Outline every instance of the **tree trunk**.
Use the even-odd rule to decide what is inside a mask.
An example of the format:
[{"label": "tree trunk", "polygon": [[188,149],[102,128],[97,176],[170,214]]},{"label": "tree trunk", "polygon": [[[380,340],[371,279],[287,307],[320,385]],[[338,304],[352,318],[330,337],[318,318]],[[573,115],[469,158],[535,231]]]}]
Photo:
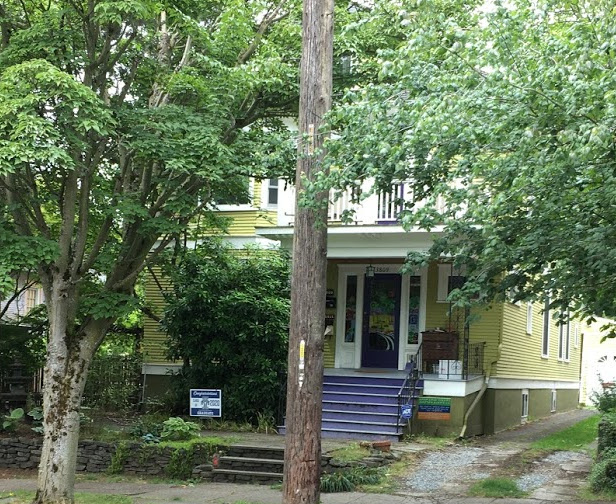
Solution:
[{"label": "tree trunk", "polygon": [[[322,168],[321,164],[324,135],[321,129],[322,119],[331,106],[332,78],[333,0],[304,0],[303,23],[303,43],[301,69],[298,162],[296,174],[296,205],[294,229],[292,284],[287,395],[285,457],[283,488],[283,503],[288,504],[318,504],[320,496],[322,391],[323,377],[323,347],[326,287],[327,220],[327,192],[318,196],[319,208],[305,208],[300,205],[305,181],[313,181]],[[300,347],[303,341],[305,345],[304,370],[300,370]]]},{"label": "tree trunk", "polygon": [[74,502],[74,482],[80,422],[79,411],[81,398],[85,384],[89,366],[96,347],[97,337],[94,331],[79,336],[72,334],[74,319],[74,307],[77,302],[76,293],[62,281],[55,281],[50,296],[46,298],[49,318],[49,337],[44,375],[43,406],[44,437],[39,467],[38,488],[34,503],[38,504]]}]

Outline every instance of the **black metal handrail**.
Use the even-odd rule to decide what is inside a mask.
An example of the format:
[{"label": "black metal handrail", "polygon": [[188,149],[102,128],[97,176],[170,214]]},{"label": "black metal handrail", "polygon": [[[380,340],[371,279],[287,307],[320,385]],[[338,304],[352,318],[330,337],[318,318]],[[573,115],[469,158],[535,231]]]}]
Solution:
[{"label": "black metal handrail", "polygon": [[422,345],[420,344],[416,353],[409,361],[406,366],[407,374],[399,390],[398,395],[397,432],[400,432],[400,428],[402,427],[401,421],[402,407],[406,405],[412,405],[411,403],[416,391],[416,384],[421,372],[421,351]]}]

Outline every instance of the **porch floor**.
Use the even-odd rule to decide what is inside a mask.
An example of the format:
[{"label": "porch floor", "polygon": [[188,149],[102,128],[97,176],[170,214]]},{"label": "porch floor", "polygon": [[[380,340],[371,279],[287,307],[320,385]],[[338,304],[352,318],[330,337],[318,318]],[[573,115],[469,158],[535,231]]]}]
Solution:
[{"label": "porch floor", "polygon": [[324,368],[324,376],[372,376],[376,378],[406,378],[407,371],[385,368]]}]

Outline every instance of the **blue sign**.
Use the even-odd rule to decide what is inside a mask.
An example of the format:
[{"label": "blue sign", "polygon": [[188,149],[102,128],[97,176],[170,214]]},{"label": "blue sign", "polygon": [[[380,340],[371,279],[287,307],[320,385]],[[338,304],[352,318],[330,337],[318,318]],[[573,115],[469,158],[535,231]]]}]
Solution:
[{"label": "blue sign", "polygon": [[400,409],[400,417],[406,419],[410,419],[412,416],[412,406],[410,405],[402,405]]},{"label": "blue sign", "polygon": [[222,409],[222,398],[220,389],[190,389],[190,416],[197,417],[213,417],[220,418]]}]

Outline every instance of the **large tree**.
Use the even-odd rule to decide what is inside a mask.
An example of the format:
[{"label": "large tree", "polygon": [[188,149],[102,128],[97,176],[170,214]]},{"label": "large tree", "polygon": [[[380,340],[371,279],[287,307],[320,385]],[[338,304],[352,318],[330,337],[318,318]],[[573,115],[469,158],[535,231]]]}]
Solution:
[{"label": "large tree", "polygon": [[[80,399],[91,358],[111,324],[137,304],[133,289],[140,272],[188,230],[203,229],[202,223],[215,224],[213,201],[244,201],[247,175],[268,176],[289,158],[279,154],[281,146],[294,147],[278,119],[297,115],[301,20],[299,0],[224,0],[157,2],[150,0],[53,0],[41,3],[28,0],[3,0],[0,7],[0,238],[20,250],[22,261],[0,267],[0,285],[9,285],[8,276],[33,265],[45,292],[49,329],[44,399],[45,431],[36,502],[72,502]],[[336,50],[335,82],[345,88],[375,76],[377,48],[400,41],[400,29],[374,13],[387,11],[388,1],[372,7],[365,2],[344,1],[338,7],[341,42]]]},{"label": "large tree", "polygon": [[109,1],[101,0],[35,2],[7,0],[0,5],[0,203],[3,231],[16,243],[43,243],[54,253],[37,256],[38,278],[44,289],[49,323],[44,396],[44,437],[36,502],[73,502],[74,470],[79,427],[79,405],[91,358],[112,322],[135,306],[134,284],[142,269],[181,234],[197,214],[212,213],[214,200],[225,198],[243,199],[244,175],[254,172],[263,138],[278,139],[285,134],[275,118],[291,115],[296,108],[296,17],[289,15],[295,3],[262,1],[158,2],[146,0]]},{"label": "large tree", "polygon": [[546,0],[485,3],[444,0],[433,2],[407,2],[399,17],[406,28],[406,42],[398,50],[383,52],[381,70],[382,84],[349,93],[347,103],[332,114],[332,122],[341,135],[330,147],[332,162],[344,168],[333,172],[328,182],[344,188],[372,175],[378,187],[386,187],[396,180],[411,180],[416,202],[427,199],[433,204],[421,208],[409,204],[401,219],[407,229],[416,226],[443,231],[427,257],[411,257],[412,264],[449,255],[465,266],[469,280],[459,296],[460,305],[476,297],[483,301],[506,295],[519,299],[539,299],[550,293],[553,306],[574,308],[586,315],[616,316],[616,298],[613,287],[616,277],[614,240],[616,231],[616,72],[616,40],[612,21],[615,5],[609,1]]}]

